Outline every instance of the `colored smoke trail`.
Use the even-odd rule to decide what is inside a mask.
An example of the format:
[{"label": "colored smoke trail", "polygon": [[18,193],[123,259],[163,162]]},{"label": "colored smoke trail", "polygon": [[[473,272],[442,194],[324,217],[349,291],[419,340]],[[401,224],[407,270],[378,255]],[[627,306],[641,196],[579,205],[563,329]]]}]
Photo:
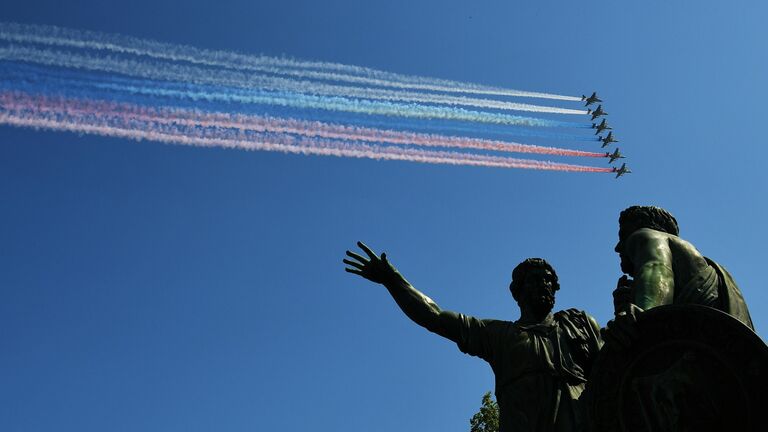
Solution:
[{"label": "colored smoke trail", "polygon": [[[370,115],[376,115],[422,119],[436,119],[484,123],[513,126],[542,127],[563,127],[586,128],[586,124],[471,110],[460,108],[427,105],[407,104],[342,97],[325,97],[308,94],[281,92],[269,92],[260,90],[224,89],[202,85],[194,86],[186,85],[187,90],[172,84],[148,80],[130,80],[132,85],[117,84],[127,80],[109,79],[84,73],[81,79],[71,79],[47,77],[38,80],[53,81],[75,89],[78,85],[103,90],[150,96],[217,102],[245,104],[263,104],[302,109],[316,109]],[[54,65],[78,68],[85,67],[73,56],[60,58]],[[110,72],[130,73],[130,67],[122,71],[110,70]],[[141,68],[132,69],[135,75],[142,74]],[[25,76],[26,81],[37,79],[33,76]],[[145,74],[144,78],[153,78],[153,74]],[[182,74],[173,78],[182,78]]]},{"label": "colored smoke trail", "polygon": [[[99,75],[92,73],[56,70],[50,71],[34,66],[11,64],[0,61],[0,89],[11,90],[21,90],[35,93],[65,95],[81,98],[105,98],[113,100],[125,100],[132,102],[157,103],[153,101],[142,100],[126,92],[121,92],[117,85],[128,83],[132,88],[145,85],[145,81],[119,77]],[[505,125],[476,124],[465,122],[458,124],[451,122],[426,122],[418,120],[386,119],[346,115],[341,118],[331,110],[327,115],[317,110],[311,117],[321,120],[326,117],[331,120],[366,126],[428,130],[466,134],[488,134],[506,136],[540,137],[574,141],[594,141],[595,137],[552,132],[547,129],[510,128]],[[166,82],[162,86],[174,89],[186,90],[193,86]],[[225,103],[233,103],[238,102],[230,97],[224,97],[219,100]],[[189,99],[189,104],[199,104],[202,99],[195,97]],[[144,92],[144,96],[149,97],[159,96],[157,92]],[[110,83],[108,88],[102,88],[105,81]],[[169,97],[171,93],[165,92],[162,96]],[[178,99],[169,103],[178,104]],[[207,101],[217,101],[208,97]]]},{"label": "colored smoke trail", "polygon": [[582,135],[575,133],[556,132],[549,128],[533,128],[510,127],[499,125],[430,121],[423,121],[407,119],[382,119],[375,117],[365,117],[350,115],[343,115],[317,112],[312,116],[314,120],[349,124],[363,127],[386,128],[394,128],[402,130],[412,130],[424,133],[450,134],[475,136],[480,135],[490,135],[505,140],[509,137],[534,137],[577,142],[594,142],[596,137],[589,135]]},{"label": "colored smoke trail", "polygon": [[[498,97],[525,97],[577,102],[577,97],[501,89],[493,87],[384,72],[357,66],[248,55],[168,44],[127,37],[46,26],[30,26],[0,23],[0,124],[190,145],[445,164],[582,172],[613,172],[612,168],[601,168],[499,156],[491,152],[538,154],[573,157],[605,157],[605,153],[526,144],[475,137],[479,134],[533,136],[584,141],[585,137],[571,133],[546,132],[555,128],[589,129],[589,123],[508,114],[510,110],[555,115],[585,115],[585,109],[534,105],[509,101]],[[448,136],[446,131],[461,132],[471,136]]]},{"label": "colored smoke trail", "polygon": [[183,130],[172,126],[164,126],[151,123],[137,122],[122,123],[121,119],[87,116],[70,116],[27,111],[19,112],[0,110],[0,124],[101,135],[105,136],[140,140],[144,139],[172,144],[252,150],[274,151],[297,154],[335,156],[443,164],[512,168],[578,172],[612,172],[611,168],[598,168],[538,161],[525,160],[502,157],[395,147],[385,147],[344,141],[298,138],[285,135],[270,135],[258,134],[250,136],[238,134],[219,134],[220,131]]},{"label": "colored smoke trail", "polygon": [[0,48],[0,59],[38,63],[51,66],[116,73],[152,80],[164,80],[230,87],[241,89],[282,91],[347,98],[352,97],[376,100],[427,103],[515,111],[582,115],[587,114],[587,110],[542,106],[487,99],[471,98],[430,93],[399,92],[388,90],[334,85],[307,81],[299,81],[276,77],[262,76],[236,71],[220,70],[175,64],[167,64],[109,57],[103,58],[69,52],[16,46]]},{"label": "colored smoke trail", "polygon": [[198,126],[214,128],[228,128],[246,131],[290,134],[356,141],[432,147],[447,147],[491,151],[556,155],[561,156],[606,157],[604,153],[599,153],[481,139],[445,136],[331,124],[321,122],[248,115],[204,112],[177,108],[156,108],[102,101],[80,100],[31,96],[19,93],[0,93],[0,105],[9,110],[30,112],[36,110],[42,113],[58,113],[70,116],[101,115],[120,117],[126,122],[134,120],[189,126]]},{"label": "colored smoke trail", "polygon": [[302,78],[317,79],[394,88],[439,92],[518,97],[538,98],[569,101],[580,101],[579,97],[533,92],[527,92],[453,81],[390,73],[367,68],[331,63],[301,61],[289,59],[247,55],[223,51],[205,50],[187,46],[169,44],[129,37],[87,31],[73,30],[50,26],[26,25],[7,23],[0,23],[0,40],[22,43],[47,45],[106,51],[202,65],[291,76]]}]

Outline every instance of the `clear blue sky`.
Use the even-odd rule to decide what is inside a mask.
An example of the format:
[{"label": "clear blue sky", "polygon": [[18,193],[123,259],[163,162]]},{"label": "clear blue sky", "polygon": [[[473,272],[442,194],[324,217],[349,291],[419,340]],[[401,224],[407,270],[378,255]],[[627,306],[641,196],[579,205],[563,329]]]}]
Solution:
[{"label": "clear blue sky", "polygon": [[[10,432],[91,431],[465,431],[483,393],[493,388],[492,371],[483,361],[461,354],[455,346],[406,320],[383,289],[343,273],[342,255],[360,239],[385,252],[408,278],[445,308],[488,318],[516,319],[519,311],[507,291],[511,269],[526,256],[541,256],[553,263],[563,284],[555,306],[588,309],[603,325],[611,316],[611,293],[620,271],[615,246],[618,212],[630,204],[658,204],[675,213],[682,235],[729,269],[743,288],[759,334],[768,333],[768,296],[762,274],[767,227],[764,121],[768,71],[766,14],[768,6],[757,2],[613,2],[413,1],[291,0],[188,2],[160,0],[122,1],[5,1],[0,20],[88,29],[211,48],[330,61],[525,90],[575,94],[596,90],[605,97],[613,126],[634,173],[616,182],[608,175],[456,167],[195,148],[0,127],[0,429]],[[569,146],[593,150],[580,142]]]}]

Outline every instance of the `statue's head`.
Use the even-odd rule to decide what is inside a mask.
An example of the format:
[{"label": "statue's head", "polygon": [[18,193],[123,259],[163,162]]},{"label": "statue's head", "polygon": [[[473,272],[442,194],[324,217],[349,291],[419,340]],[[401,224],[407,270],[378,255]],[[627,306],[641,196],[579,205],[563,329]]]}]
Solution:
[{"label": "statue's head", "polygon": [[648,228],[668,233],[677,236],[679,233],[679,228],[676,219],[669,212],[662,208],[653,206],[632,206],[621,212],[619,219],[620,232],[619,233],[620,240],[623,240],[633,232],[642,228]]},{"label": "statue's head", "polygon": [[615,251],[620,254],[621,260],[622,271],[628,274],[633,274],[632,265],[627,256],[623,252],[623,246],[624,242],[631,234],[640,229],[647,228],[663,232],[677,236],[679,233],[679,229],[676,219],[669,212],[662,208],[654,206],[631,206],[620,213],[619,222],[619,240],[615,247]]},{"label": "statue's head", "polygon": [[554,306],[555,300],[555,292],[560,288],[557,275],[553,267],[546,260],[539,258],[528,258],[513,269],[512,280],[509,287],[511,293],[521,309],[528,308],[537,315],[544,316],[550,312]]}]

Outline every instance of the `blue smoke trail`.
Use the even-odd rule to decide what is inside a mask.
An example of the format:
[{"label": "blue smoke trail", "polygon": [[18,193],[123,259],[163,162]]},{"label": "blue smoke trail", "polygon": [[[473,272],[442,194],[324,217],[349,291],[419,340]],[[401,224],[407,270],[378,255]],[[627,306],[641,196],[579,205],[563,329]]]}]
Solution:
[{"label": "blue smoke trail", "polygon": [[[48,75],[44,80],[62,85],[89,86],[100,90],[174,99],[241,104],[257,104],[306,109],[315,109],[394,117],[404,117],[420,119],[436,119],[473,122],[512,126],[585,128],[590,126],[583,123],[567,122],[481,111],[468,110],[460,108],[398,103],[347,98],[335,96],[327,97],[289,92],[278,92],[259,90],[246,90],[217,86],[154,81],[150,80],[109,77],[111,82],[103,82],[103,76],[87,72],[70,72],[56,77]],[[34,68],[28,66],[19,69],[34,73]],[[44,75],[37,67],[37,76]],[[31,79],[28,74],[25,79]]]},{"label": "blue smoke trail", "polygon": [[434,93],[350,86],[340,86],[319,81],[300,80],[256,74],[243,71],[234,71],[222,69],[215,70],[198,66],[187,66],[177,63],[149,61],[145,59],[136,59],[108,57],[95,57],[81,52],[55,51],[12,44],[0,49],[0,58],[52,66],[122,74],[138,78],[152,80],[189,82],[202,85],[209,85],[248,89],[259,89],[273,91],[285,91],[297,93],[347,97],[362,99],[397,101],[403,103],[441,104],[455,106],[471,106],[475,109],[491,109],[563,114],[587,114],[587,110],[533,105],[483,98],[469,98],[462,96]]}]

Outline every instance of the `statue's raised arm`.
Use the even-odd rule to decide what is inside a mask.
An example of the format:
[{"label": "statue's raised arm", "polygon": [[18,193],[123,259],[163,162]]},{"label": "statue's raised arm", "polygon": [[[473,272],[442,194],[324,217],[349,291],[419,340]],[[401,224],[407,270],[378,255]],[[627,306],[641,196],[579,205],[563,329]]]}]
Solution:
[{"label": "statue's raised arm", "polygon": [[373,282],[384,285],[404,313],[413,321],[419,325],[431,331],[456,342],[459,338],[458,329],[452,323],[452,317],[457,314],[442,311],[433,300],[416,289],[406,280],[388,260],[385,252],[378,256],[365,243],[357,242],[358,247],[367,255],[367,259],[359,254],[346,250],[346,255],[352,260],[344,258],[343,262],[348,266],[345,271],[361,276]]}]

